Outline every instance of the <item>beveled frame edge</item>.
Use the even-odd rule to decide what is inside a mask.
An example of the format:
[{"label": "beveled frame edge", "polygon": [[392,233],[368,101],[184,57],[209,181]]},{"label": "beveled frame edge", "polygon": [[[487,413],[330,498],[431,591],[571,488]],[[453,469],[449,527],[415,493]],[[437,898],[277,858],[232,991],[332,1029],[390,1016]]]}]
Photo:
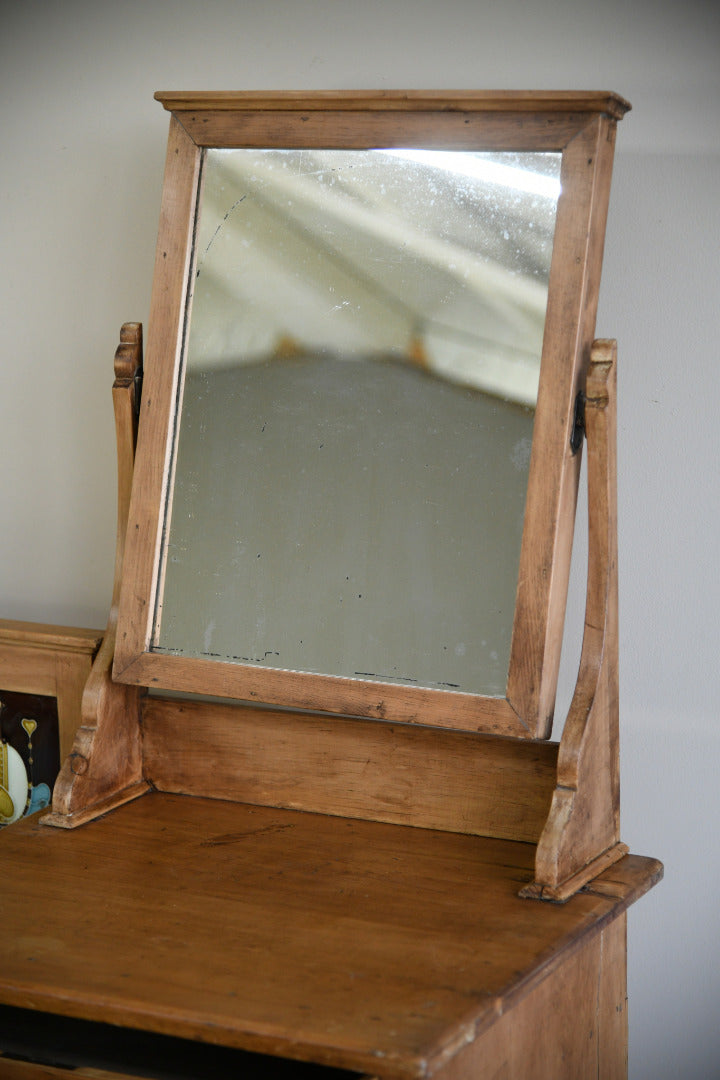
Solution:
[{"label": "beveled frame edge", "polygon": [[[171,115],[148,339],[146,373],[113,677],[120,682],[314,710],[528,738],[549,736],[559,665],[579,473],[579,457],[568,450],[574,397],[582,383],[593,338],[616,118],[630,107],[615,95],[526,93],[358,92],[306,94],[155,94]],[[208,146],[358,147],[415,144],[460,149],[538,149],[563,151],[563,182],[578,185],[579,198],[560,197],[558,212],[520,566],[506,698],[240,665],[150,652],[165,509],[174,436],[171,421],[178,390],[201,151]]]}]

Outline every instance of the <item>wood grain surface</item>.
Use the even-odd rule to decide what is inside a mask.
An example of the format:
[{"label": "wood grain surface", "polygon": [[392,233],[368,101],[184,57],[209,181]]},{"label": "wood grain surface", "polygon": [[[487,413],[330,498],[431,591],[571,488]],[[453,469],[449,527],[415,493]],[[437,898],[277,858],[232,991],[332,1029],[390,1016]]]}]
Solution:
[{"label": "wood grain surface", "polygon": [[662,870],[656,861],[629,856],[607,873],[611,896],[593,887],[561,907],[519,900],[517,889],[533,877],[533,845],[194,798],[150,794],[76,831],[48,830],[29,818],[5,830],[0,839],[3,880],[0,915],[5,932],[0,949],[0,1000],[4,1003],[103,1021],[400,1078],[430,1076],[536,987],[657,880]]},{"label": "wood grain surface", "polygon": [[145,777],[160,791],[209,796],[242,802],[511,839],[536,843],[545,825],[556,780],[557,743],[517,740],[351,718],[150,696],[143,705],[142,730]]}]

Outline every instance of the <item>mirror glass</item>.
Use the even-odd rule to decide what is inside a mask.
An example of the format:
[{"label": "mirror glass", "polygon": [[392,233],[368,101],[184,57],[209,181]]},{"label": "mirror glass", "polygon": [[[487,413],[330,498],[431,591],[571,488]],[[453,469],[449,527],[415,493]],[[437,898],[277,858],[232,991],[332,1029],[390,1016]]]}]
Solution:
[{"label": "mirror glass", "polygon": [[561,164],[561,153],[489,153],[406,150],[211,150],[204,151],[179,393],[177,430],[166,514],[152,647],[155,652],[499,696],[505,694]]}]

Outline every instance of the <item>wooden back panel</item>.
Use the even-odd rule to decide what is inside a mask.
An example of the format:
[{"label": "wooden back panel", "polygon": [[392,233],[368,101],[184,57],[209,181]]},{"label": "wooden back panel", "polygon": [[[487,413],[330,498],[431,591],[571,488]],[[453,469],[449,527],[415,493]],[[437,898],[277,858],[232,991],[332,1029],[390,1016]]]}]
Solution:
[{"label": "wooden back panel", "polygon": [[547,817],[556,779],[557,745],[357,719],[151,696],[144,701],[142,723],[145,778],[161,791],[216,797],[241,802],[537,843]]}]

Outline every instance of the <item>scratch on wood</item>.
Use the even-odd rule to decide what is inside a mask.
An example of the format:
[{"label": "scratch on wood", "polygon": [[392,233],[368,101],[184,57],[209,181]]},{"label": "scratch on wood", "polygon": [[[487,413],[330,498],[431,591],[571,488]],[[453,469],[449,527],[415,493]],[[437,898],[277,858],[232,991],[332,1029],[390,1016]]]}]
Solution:
[{"label": "scratch on wood", "polygon": [[277,823],[259,828],[236,833],[232,833],[224,834],[201,841],[199,846],[210,847],[226,845],[238,842],[259,834],[282,831],[288,829],[294,828],[294,824],[283,824]]}]

